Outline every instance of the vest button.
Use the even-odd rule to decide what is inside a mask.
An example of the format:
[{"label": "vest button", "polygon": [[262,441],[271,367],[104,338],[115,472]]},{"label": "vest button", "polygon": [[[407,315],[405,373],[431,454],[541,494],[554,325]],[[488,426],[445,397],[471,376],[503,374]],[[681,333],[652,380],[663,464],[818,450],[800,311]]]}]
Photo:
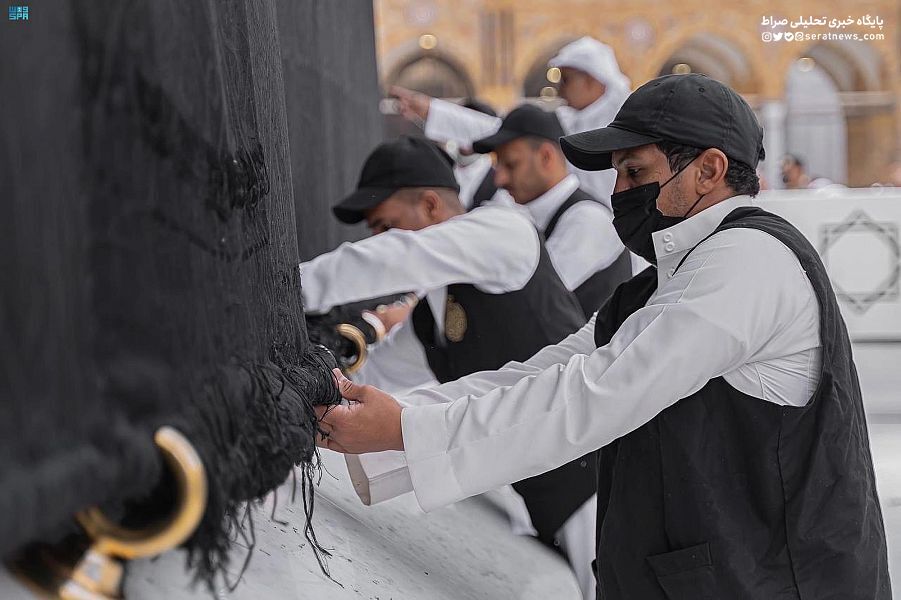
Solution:
[{"label": "vest button", "polygon": [[665,249],[667,252],[671,252],[673,251],[675,246],[674,243],[670,242],[665,245]]},{"label": "vest button", "polygon": [[586,460],[582,460],[581,462],[580,460],[580,467],[587,467],[587,462]]},{"label": "vest button", "polygon": [[666,232],[663,236],[663,240],[666,242],[670,242],[671,241],[673,236],[672,235],[670,232]]}]

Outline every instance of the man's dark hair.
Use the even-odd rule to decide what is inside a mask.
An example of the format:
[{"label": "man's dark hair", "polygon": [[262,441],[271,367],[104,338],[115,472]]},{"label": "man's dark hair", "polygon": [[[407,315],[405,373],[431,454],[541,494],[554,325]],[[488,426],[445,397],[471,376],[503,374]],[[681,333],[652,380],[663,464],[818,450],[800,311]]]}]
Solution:
[{"label": "man's dark hair", "polygon": [[414,203],[418,201],[420,195],[423,191],[430,190],[436,193],[452,208],[458,209],[462,211],[465,210],[459,198],[458,192],[452,189],[433,186],[422,186],[418,187],[408,187],[399,189],[394,195],[394,197],[405,202]]},{"label": "man's dark hair", "polygon": [[533,135],[525,135],[520,139],[524,139],[532,150],[536,150],[544,144],[551,144],[559,155],[565,159],[559,140],[556,140]]},{"label": "man's dark hair", "polygon": [[[756,196],[760,190],[759,178],[755,169],[745,163],[735,160],[730,157],[725,177],[726,184],[736,193],[742,195]],[[656,144],[659,150],[666,155],[670,169],[675,173],[685,167],[702,153],[703,149],[692,146],[663,141]]]}]

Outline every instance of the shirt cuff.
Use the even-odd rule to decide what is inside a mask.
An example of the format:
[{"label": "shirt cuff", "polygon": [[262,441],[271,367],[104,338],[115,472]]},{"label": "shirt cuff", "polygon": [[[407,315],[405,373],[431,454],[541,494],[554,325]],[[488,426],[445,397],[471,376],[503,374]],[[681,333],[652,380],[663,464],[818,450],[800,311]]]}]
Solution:
[{"label": "shirt cuff", "polygon": [[378,503],[412,491],[412,485],[403,452],[391,451],[357,455],[345,454],[345,459],[352,483],[363,504],[370,505]]},{"label": "shirt cuff", "polygon": [[454,472],[451,458],[447,451],[449,440],[446,424],[446,414],[450,404],[436,404],[423,406],[408,406],[403,409],[401,415],[402,434],[409,473],[414,493],[421,508],[427,512],[448,504],[461,500],[466,497]]},{"label": "shirt cuff", "polygon": [[447,115],[449,102],[436,98],[432,98],[430,102],[429,110],[423,126],[423,133],[429,139],[443,143],[451,139],[454,133],[448,129],[447,123],[449,119]]}]

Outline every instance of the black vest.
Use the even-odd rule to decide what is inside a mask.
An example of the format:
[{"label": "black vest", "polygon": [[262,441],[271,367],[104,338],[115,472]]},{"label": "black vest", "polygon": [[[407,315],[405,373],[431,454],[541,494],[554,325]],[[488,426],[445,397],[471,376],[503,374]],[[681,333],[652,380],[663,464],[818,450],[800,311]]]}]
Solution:
[{"label": "black vest", "polygon": [[494,182],[495,169],[492,166],[488,171],[475,192],[470,206],[468,210],[472,210],[481,206],[486,202],[492,199],[498,189]]},{"label": "black vest", "polygon": [[[498,369],[509,361],[524,361],[546,346],[557,343],[584,325],[584,319],[576,298],[565,287],[554,269],[543,243],[541,243],[539,263],[532,277],[522,289],[504,294],[488,294],[469,284],[455,284],[448,286],[448,319],[454,319],[458,322],[447,329],[442,344],[437,344],[434,318],[427,301],[420,302],[411,315],[414,331],[424,348],[430,368],[441,383],[451,381],[478,371]],[[546,473],[512,484],[523,497],[540,540],[553,548],[555,534],[569,517],[594,494],[596,486],[596,453],[592,453]],[[460,310],[465,316],[465,330],[460,337]]]},{"label": "black vest", "polygon": [[[607,600],[817,600],[890,600],[884,527],[876,490],[862,401],[848,335],[825,269],[816,251],[795,228],[782,219],[756,208],[740,208],[730,213],[716,231],[737,227],[753,228],[771,234],[793,251],[810,279],[819,304],[823,364],[819,386],[805,407],[784,407],[738,392],[721,377],[710,380],[700,391],[677,402],[642,427],[604,447],[600,454],[598,490],[598,597]],[[657,271],[651,266],[618,289],[598,316],[594,339],[599,346],[606,344],[625,319],[645,304],[656,288]]]},{"label": "black vest", "polygon": [[[594,273],[574,290],[576,296],[581,306],[587,320],[602,306],[619,284],[629,279],[632,274],[631,258],[628,250],[624,250],[609,266]],[[567,210],[576,204],[583,201],[596,202],[594,198],[582,190],[578,188],[558,209],[549,222],[544,232],[545,240],[550,239],[560,219]]]}]

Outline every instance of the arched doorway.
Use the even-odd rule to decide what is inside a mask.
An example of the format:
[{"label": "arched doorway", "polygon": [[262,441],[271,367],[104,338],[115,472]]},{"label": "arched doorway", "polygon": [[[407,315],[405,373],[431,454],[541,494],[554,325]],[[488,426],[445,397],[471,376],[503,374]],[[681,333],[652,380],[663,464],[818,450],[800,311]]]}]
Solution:
[{"label": "arched doorway", "polygon": [[[870,45],[850,42],[820,42],[806,49],[793,64],[786,76],[786,131],[787,149],[807,157],[811,174],[820,175],[851,186],[866,186],[879,179],[882,169],[893,157],[897,145],[893,94],[886,83],[888,79],[881,56]],[[813,133],[813,124],[819,124],[821,132]]]},{"label": "arched doorway", "polygon": [[550,46],[532,62],[523,80],[522,93],[524,98],[535,98],[539,97],[551,100],[556,98],[559,81],[559,72],[555,73],[553,69],[549,69],[548,62],[565,46],[574,39],[563,39]]},{"label": "arched doorway", "polygon": [[835,82],[815,60],[809,56],[800,59],[792,64],[787,75],[786,92],[786,148],[788,152],[802,158],[811,177],[825,177],[837,183],[847,183],[847,132],[844,113],[838,87]]},{"label": "arched doorway", "polygon": [[433,97],[446,98],[457,98],[470,97],[474,95],[474,87],[464,68],[451,58],[433,51],[422,54],[418,54],[399,64],[387,79],[389,85],[397,85],[421,92]]},{"label": "arched doorway", "polygon": [[752,95],[758,92],[758,81],[745,54],[734,44],[718,36],[705,33],[696,35],[687,40],[664,61],[657,76],[691,72],[704,74],[728,85],[743,95]]},{"label": "arched doorway", "polygon": [[741,94],[755,111],[765,130],[764,139],[768,160],[757,166],[768,182],[772,182],[778,173],[778,156],[784,152],[783,138],[784,110],[773,115],[768,106],[761,106],[759,98],[761,87],[760,73],[756,72],[748,55],[741,47],[719,35],[704,31],[700,31],[687,39],[679,46],[661,63],[657,76],[691,73],[699,73],[726,84]]}]

